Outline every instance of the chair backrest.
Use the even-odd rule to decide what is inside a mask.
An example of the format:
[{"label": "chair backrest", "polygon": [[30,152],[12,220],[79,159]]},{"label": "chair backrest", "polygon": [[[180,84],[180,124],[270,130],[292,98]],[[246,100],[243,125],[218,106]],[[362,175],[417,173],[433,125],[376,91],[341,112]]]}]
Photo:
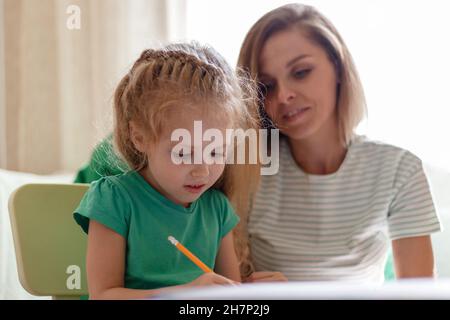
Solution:
[{"label": "chair backrest", "polygon": [[73,212],[90,185],[84,184],[28,184],[18,188],[9,198],[9,210],[15,248],[19,279],[25,290],[34,295],[41,296],[51,296],[55,299],[77,299],[88,294],[85,267],[85,258],[87,238],[82,229],[78,226],[73,218]]}]

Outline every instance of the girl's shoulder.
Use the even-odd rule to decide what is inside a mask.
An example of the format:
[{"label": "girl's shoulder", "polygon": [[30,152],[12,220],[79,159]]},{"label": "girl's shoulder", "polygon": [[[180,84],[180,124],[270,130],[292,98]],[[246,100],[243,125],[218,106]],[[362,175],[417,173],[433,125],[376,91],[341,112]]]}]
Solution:
[{"label": "girl's shoulder", "polygon": [[130,219],[131,209],[131,199],[128,193],[122,185],[121,182],[124,178],[119,175],[115,176],[105,176],[91,183],[89,190],[85,193],[78,206],[74,211],[74,218],[87,234],[89,223],[89,219],[94,219],[120,234],[126,238],[127,234],[127,224]]},{"label": "girl's shoulder", "polygon": [[199,200],[205,205],[210,208],[214,208],[216,209],[218,208],[223,211],[228,211],[232,206],[230,201],[226,195],[220,190],[215,188],[211,188],[205,192],[201,197]]},{"label": "girl's shoulder", "polygon": [[90,183],[91,187],[94,186],[107,186],[112,188],[115,187],[120,187],[122,183],[128,179],[127,174],[128,173],[119,173],[121,174],[103,176],[96,180]]},{"label": "girl's shoulder", "polygon": [[201,198],[204,200],[210,200],[218,202],[228,202],[228,199],[226,195],[220,190],[212,187],[213,188],[211,188],[202,194]]},{"label": "girl's shoulder", "polygon": [[129,172],[108,176],[104,176],[97,180],[92,182],[88,191],[92,193],[97,193],[104,197],[116,197],[124,199],[129,197],[129,192],[127,191],[131,185],[135,184],[133,176]]}]

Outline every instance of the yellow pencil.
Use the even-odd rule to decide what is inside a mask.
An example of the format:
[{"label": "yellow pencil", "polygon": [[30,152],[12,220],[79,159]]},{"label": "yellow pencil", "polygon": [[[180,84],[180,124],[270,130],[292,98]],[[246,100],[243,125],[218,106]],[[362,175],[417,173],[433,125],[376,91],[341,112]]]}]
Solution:
[{"label": "yellow pencil", "polygon": [[172,236],[169,236],[168,239],[173,245],[187,257],[195,264],[200,268],[206,273],[214,272],[200,260],[178,241]]}]

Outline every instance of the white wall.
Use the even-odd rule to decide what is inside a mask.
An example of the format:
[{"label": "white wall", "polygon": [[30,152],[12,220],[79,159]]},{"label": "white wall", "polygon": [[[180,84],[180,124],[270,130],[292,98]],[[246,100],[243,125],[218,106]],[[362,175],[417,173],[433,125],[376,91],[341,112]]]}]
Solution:
[{"label": "white wall", "polygon": [[[450,2],[441,0],[338,0],[303,0],[299,2],[313,5],[330,19],[342,35],[353,56],[362,80],[368,101],[369,119],[359,128],[359,132],[369,136],[410,150],[430,165],[450,171],[450,97],[448,93],[450,69],[450,44],[449,39],[450,21],[447,16],[450,11]],[[294,1],[272,0],[230,0],[226,1],[212,0],[188,0],[187,15],[187,37],[211,44],[227,59],[230,64],[235,65],[241,44],[249,28],[265,13],[279,6]]]}]

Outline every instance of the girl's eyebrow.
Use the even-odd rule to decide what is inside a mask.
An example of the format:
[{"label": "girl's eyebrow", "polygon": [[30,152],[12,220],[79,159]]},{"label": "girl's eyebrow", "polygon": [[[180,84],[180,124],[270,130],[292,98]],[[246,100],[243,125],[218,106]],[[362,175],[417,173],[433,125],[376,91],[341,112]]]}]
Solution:
[{"label": "girl's eyebrow", "polygon": [[[193,149],[196,146],[191,145],[183,144],[180,146]],[[224,145],[219,145],[214,147],[216,148],[221,147],[226,148],[227,146],[227,144],[225,143],[222,144]],[[180,142],[176,141],[171,141],[171,146],[179,145],[177,144]]]},{"label": "girl's eyebrow", "polygon": [[[191,149],[195,146],[186,144],[181,144],[180,146],[184,148],[189,148]],[[171,147],[174,147],[175,145],[179,145],[179,141],[171,141],[170,144]]]}]

